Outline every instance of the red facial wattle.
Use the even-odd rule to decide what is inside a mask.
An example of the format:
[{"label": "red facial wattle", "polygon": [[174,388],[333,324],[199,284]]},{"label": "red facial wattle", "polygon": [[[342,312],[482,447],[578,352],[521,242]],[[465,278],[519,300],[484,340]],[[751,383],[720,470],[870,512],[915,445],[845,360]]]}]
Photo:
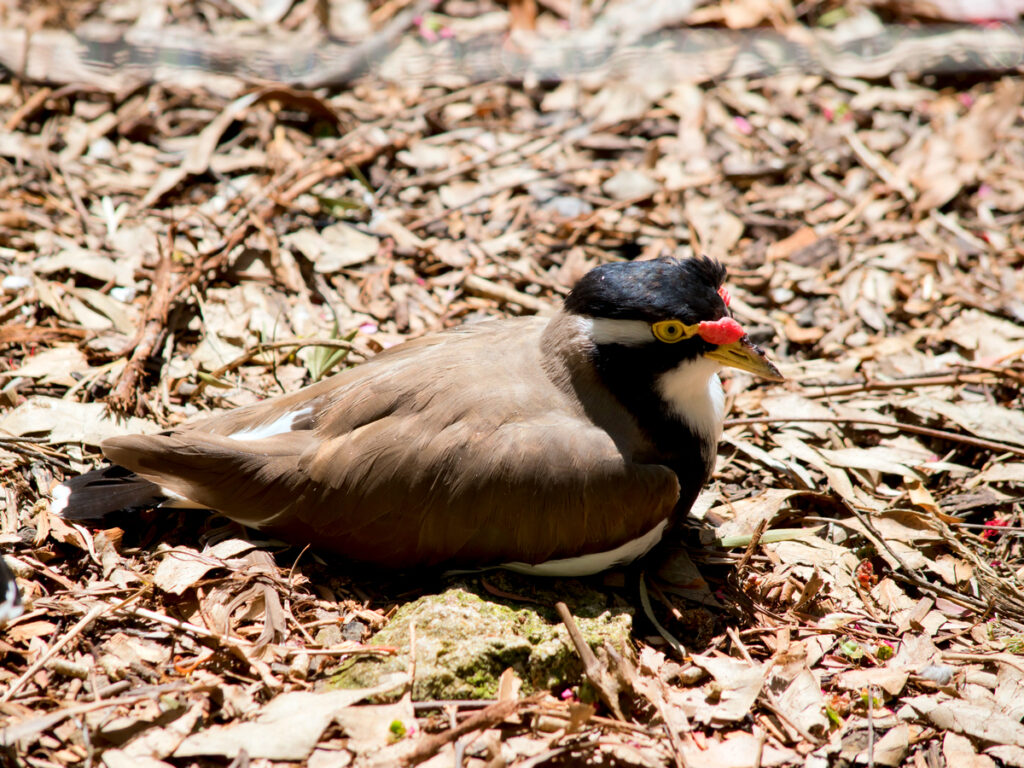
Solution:
[{"label": "red facial wattle", "polygon": [[731,297],[727,289],[723,286],[718,289],[718,294],[722,299],[726,307],[730,306]]},{"label": "red facial wattle", "polygon": [[730,317],[724,317],[715,321],[704,321],[699,324],[699,334],[702,339],[710,344],[719,345],[734,343],[740,340],[745,334],[741,325],[734,319]]}]

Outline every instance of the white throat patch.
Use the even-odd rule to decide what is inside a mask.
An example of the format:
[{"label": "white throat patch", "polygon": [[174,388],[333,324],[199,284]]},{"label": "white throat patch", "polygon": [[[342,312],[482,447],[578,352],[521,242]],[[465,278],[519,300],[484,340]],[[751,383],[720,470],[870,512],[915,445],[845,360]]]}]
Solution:
[{"label": "white throat patch", "polygon": [[725,403],[724,393],[717,373],[722,365],[703,356],[693,360],[684,361],[675,368],[659,376],[656,381],[656,388],[660,396],[679,417],[699,433],[717,444],[721,434]]}]

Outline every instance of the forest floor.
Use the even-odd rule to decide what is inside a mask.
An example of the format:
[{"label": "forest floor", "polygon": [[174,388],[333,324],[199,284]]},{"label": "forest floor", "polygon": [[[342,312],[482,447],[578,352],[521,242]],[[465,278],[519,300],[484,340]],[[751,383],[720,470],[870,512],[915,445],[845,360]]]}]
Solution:
[{"label": "forest floor", "polygon": [[[312,92],[281,85],[247,89],[212,75],[115,91],[5,79],[0,86],[0,458],[0,544],[24,594],[26,611],[0,633],[0,761],[33,766],[380,765],[627,765],[631,766],[1024,765],[1024,243],[1024,78],[1004,76],[857,79],[791,74],[709,83],[472,83],[454,87],[362,79],[347,88]],[[494,700],[475,703],[381,701],[328,687],[339,667],[361,654],[388,653],[371,640],[401,606],[446,584],[399,577],[386,583],[292,547],[245,545],[246,531],[206,516],[146,513],[135,526],[104,530],[68,524],[48,513],[47,496],[54,483],[100,464],[99,442],[110,435],[163,428],[299,387],[409,338],[480,318],[551,312],[579,276],[598,263],[706,253],[727,265],[732,311],[784,371],[782,384],[727,374],[728,417],[713,481],[693,512],[707,544],[688,553],[705,606],[657,583],[650,596],[663,636],[637,606],[630,646],[598,658],[618,684],[625,712],[583,702],[581,685],[525,695],[510,672]],[[635,600],[614,575],[592,583]],[[326,625],[345,626],[344,638],[322,639]]]}]

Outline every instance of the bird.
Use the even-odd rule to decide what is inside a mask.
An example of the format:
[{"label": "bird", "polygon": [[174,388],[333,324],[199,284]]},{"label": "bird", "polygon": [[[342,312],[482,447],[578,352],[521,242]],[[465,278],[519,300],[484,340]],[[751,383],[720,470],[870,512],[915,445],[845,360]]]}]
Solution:
[{"label": "bird", "polygon": [[633,561],[654,548],[672,521],[682,520],[713,472],[724,415],[724,392],[717,373],[725,366],[781,381],[781,373],[732,316],[722,263],[704,256],[673,257],[604,263],[583,274],[553,315],[514,317],[468,323],[401,343],[356,366],[302,389],[155,434],[112,437],[100,445],[110,465],[61,483],[52,492],[51,512],[76,521],[100,521],[115,510],[166,506],[210,509],[269,536],[300,545],[311,544],[341,561],[395,569],[500,567],[541,576],[584,576]]}]

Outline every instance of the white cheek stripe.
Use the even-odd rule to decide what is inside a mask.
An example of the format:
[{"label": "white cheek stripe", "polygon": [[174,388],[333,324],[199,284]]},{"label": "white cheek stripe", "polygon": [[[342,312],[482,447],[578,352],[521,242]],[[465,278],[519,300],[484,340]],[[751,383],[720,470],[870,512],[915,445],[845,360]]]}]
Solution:
[{"label": "white cheek stripe", "polygon": [[593,339],[594,343],[598,345],[611,344],[619,344],[629,346],[638,346],[656,341],[649,324],[640,320],[628,320],[601,318],[579,317],[583,333]]},{"label": "white cheek stripe", "polygon": [[297,411],[285,413],[274,421],[270,423],[241,430],[227,436],[230,440],[248,441],[259,440],[290,432],[295,421],[311,413],[311,406]]},{"label": "white cheek stripe", "polygon": [[629,563],[647,553],[661,538],[668,521],[664,520],[645,534],[612,550],[575,557],[553,560],[535,565],[519,562],[506,563],[499,567],[516,572],[531,575],[557,577],[576,577],[594,574],[622,564]]}]

